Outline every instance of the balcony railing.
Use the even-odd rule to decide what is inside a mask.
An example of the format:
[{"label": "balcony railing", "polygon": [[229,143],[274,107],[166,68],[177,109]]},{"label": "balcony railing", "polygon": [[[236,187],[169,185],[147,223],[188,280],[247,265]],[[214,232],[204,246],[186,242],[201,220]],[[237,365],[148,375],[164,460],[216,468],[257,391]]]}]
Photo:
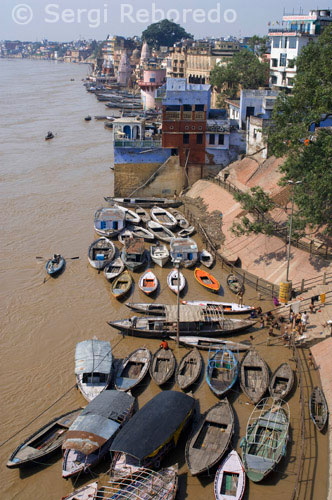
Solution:
[{"label": "balcony railing", "polygon": [[204,120],[205,116],[205,115],[204,111],[195,111],[195,120]]},{"label": "balcony railing", "polygon": [[161,140],[160,138],[152,140],[152,139],[137,140],[129,139],[114,140],[114,146],[116,147],[133,148],[152,148],[150,149],[156,148],[156,149],[161,147]]},{"label": "balcony railing", "polygon": [[169,120],[179,120],[180,118],[180,112],[172,111],[166,111],[165,116],[166,119]]},{"label": "balcony railing", "polygon": [[193,118],[193,113],[190,111],[183,111],[183,120],[190,120],[190,122]]}]

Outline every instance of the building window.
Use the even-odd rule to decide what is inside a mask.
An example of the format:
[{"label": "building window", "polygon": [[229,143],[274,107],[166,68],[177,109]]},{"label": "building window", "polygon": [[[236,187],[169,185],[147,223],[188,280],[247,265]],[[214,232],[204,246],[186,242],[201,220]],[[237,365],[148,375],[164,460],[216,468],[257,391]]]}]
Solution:
[{"label": "building window", "polygon": [[271,77],[271,83],[273,84],[277,84],[278,78],[277,80],[277,76],[273,75]]},{"label": "building window", "polygon": [[296,49],[297,47],[297,41],[296,37],[290,37],[289,40],[289,49]]},{"label": "building window", "polygon": [[189,126],[185,126],[185,130],[189,130]]},{"label": "building window", "polygon": [[279,48],[280,44],[280,37],[273,37],[273,48]]},{"label": "building window", "polygon": [[204,105],[200,104],[196,104],[195,107],[195,111],[204,111]]},{"label": "building window", "polygon": [[224,145],[224,134],[219,134],[218,143],[220,145]]},{"label": "building window", "polygon": [[275,68],[276,67],[278,66],[278,59],[274,58],[271,60],[271,66]]},{"label": "building window", "polygon": [[192,105],[184,104],[183,107],[183,111],[192,111]]},{"label": "building window", "polygon": [[198,126],[198,130],[202,130],[204,128],[202,126]]},{"label": "building window", "polygon": [[215,134],[209,134],[209,143],[210,145],[214,145],[215,143]]},{"label": "building window", "polygon": [[197,134],[196,139],[196,144],[203,144],[203,134]]},{"label": "building window", "polygon": [[285,67],[287,62],[287,54],[283,53],[284,54],[280,54],[280,65],[281,67]]},{"label": "building window", "polygon": [[189,144],[189,134],[183,134],[183,144]]},{"label": "building window", "polygon": [[287,48],[287,37],[282,37],[281,40],[281,48]]},{"label": "building window", "polygon": [[294,83],[293,82],[294,79],[292,78],[288,78],[287,81],[287,85],[289,86],[293,86]]},{"label": "building window", "polygon": [[195,131],[195,126],[192,126],[192,130]]}]

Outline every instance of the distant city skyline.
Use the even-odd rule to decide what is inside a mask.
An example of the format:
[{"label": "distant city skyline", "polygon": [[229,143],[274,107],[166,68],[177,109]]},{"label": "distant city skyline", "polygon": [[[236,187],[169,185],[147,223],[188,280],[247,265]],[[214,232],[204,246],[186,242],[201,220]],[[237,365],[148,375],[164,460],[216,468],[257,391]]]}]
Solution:
[{"label": "distant city skyline", "polygon": [[[64,42],[79,39],[105,39],[108,35],[139,36],[150,23],[156,22],[167,15],[182,26],[196,38],[210,37],[224,37],[232,35],[238,38],[256,34],[262,36],[268,34],[269,27],[281,21],[284,10],[288,13],[299,13],[301,8],[305,15],[309,10],[318,8],[315,2],[304,0],[300,4],[296,1],[288,1],[287,6],[270,1],[258,0],[250,3],[246,0],[206,0],[203,4],[198,0],[183,0],[179,6],[179,1],[142,0],[114,2],[113,0],[22,0],[2,0],[0,4],[0,39],[33,41],[45,39]],[[320,8],[327,8],[324,4]]]}]

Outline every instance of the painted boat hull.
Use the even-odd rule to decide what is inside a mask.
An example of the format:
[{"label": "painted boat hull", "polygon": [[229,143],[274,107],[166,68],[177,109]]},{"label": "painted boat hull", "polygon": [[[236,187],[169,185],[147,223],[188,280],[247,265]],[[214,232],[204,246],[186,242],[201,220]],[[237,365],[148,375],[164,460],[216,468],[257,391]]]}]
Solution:
[{"label": "painted boat hull", "polygon": [[[239,456],[235,450],[232,450],[225,458],[220,465],[216,473],[214,484],[214,494],[216,500],[242,500],[245,489],[246,481],[246,476],[242,462]],[[226,488],[227,480],[224,480],[224,475],[228,475],[232,477],[237,477],[236,491],[228,491]]]},{"label": "painted boat hull", "polygon": [[56,264],[52,263],[53,259],[49,259],[46,264],[45,267],[47,274],[51,276],[55,276],[61,273],[64,269],[66,264],[65,259],[61,256],[58,264]]},{"label": "painted boat hull", "polygon": [[194,272],[195,280],[199,283],[204,287],[210,290],[215,293],[217,293],[220,288],[220,285],[219,281],[210,274],[205,271],[198,268],[196,268]]}]

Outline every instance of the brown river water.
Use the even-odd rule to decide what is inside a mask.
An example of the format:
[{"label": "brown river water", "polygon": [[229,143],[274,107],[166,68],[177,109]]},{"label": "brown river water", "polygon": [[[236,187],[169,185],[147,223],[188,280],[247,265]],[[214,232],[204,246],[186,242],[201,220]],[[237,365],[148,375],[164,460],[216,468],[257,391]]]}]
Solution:
[{"label": "brown river water", "polygon": [[[76,487],[89,482],[98,475],[104,483],[109,463],[104,462],[88,476],[66,481],[61,476],[61,460],[59,455],[50,458],[45,466],[10,470],[4,467],[11,452],[25,438],[54,417],[86,404],[79,392],[73,389],[53,407],[26,429],[20,432],[23,427],[63,395],[74,383],[74,353],[77,342],[94,337],[111,341],[115,357],[121,358],[142,344],[154,352],[160,344],[157,340],[123,338],[107,325],[107,321],[131,316],[130,310],[110,297],[109,283],[87,263],[87,248],[94,238],[93,217],[95,210],[103,205],[103,196],[113,193],[111,132],[103,128],[103,122],[84,122],[84,115],[107,115],[105,106],[84,90],[81,79],[87,75],[87,66],[58,64],[49,62],[0,60],[0,119],[1,265],[1,406],[0,437],[2,442],[17,433],[15,437],[0,447],[0,457],[2,484],[0,498],[30,500],[59,499]],[[291,416],[291,431],[287,455],[272,474],[261,484],[248,483],[244,498],[254,500],[290,498],[295,484],[300,446],[299,392],[297,387],[289,401]],[[327,437],[318,435],[312,426],[307,454],[310,458],[305,474],[302,498],[318,500],[326,498],[327,468]],[[192,478],[188,472],[184,458],[184,437],[177,448],[165,461],[165,465],[178,463],[180,470],[178,499],[213,499],[213,477]],[[279,345],[266,347],[266,330],[253,329],[254,343],[273,371],[282,361],[289,359],[293,369],[295,364],[290,350]],[[229,396],[234,409],[236,425],[233,444],[238,451],[252,407],[237,386]],[[65,272],[57,278],[43,282],[46,275],[44,265],[36,260],[36,256],[50,257],[55,251],[67,257],[80,256],[79,260],[68,260]],[[193,390],[203,412],[218,401],[202,377]],[[217,299],[195,282],[192,270],[184,270],[188,285],[184,297],[188,299],[206,298]],[[176,304],[176,298],[166,286],[167,269],[156,268],[161,285],[156,301]],[[140,407],[161,390],[149,379],[136,391]],[[216,265],[212,273],[221,280],[220,299],[234,301],[234,296],[226,289],[224,272]],[[265,311],[271,307],[271,301],[259,301],[256,292],[247,287],[243,303],[260,304]],[[139,274],[134,273],[135,285],[129,300],[139,302],[147,300],[137,286]],[[172,345],[178,361],[187,350]],[[49,129],[56,133],[55,139],[46,143],[44,136]],[[317,383],[317,374],[310,371],[306,379],[309,383]],[[236,338],[240,341],[249,338],[247,333]],[[178,389],[171,384],[168,388]]]}]

